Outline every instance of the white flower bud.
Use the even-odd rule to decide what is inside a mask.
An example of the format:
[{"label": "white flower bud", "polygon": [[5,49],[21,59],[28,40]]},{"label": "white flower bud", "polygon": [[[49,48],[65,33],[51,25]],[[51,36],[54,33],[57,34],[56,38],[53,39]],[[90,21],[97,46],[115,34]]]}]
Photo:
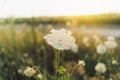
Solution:
[{"label": "white flower bud", "polygon": [[112,49],[116,48],[118,44],[117,43],[116,41],[106,41],[105,44],[106,47],[110,49]]},{"label": "white flower bud", "polygon": [[98,73],[102,73],[106,72],[107,69],[105,64],[103,63],[98,63],[95,67],[95,69]]},{"label": "white flower bud", "polygon": [[108,36],[107,39],[109,41],[114,41],[116,39],[112,36]]},{"label": "white flower bud", "polygon": [[36,72],[33,68],[27,67],[27,69],[25,69],[23,73],[25,74],[25,76],[29,77],[33,76]]},{"label": "white flower bud", "polygon": [[112,60],[112,64],[114,65],[118,63],[117,62],[116,60]]},{"label": "white flower bud", "polygon": [[85,62],[83,60],[79,60],[78,64],[82,66],[85,66]]},{"label": "white flower bud", "polygon": [[75,53],[79,52],[78,51],[78,45],[77,44],[73,44],[72,48],[71,46],[71,51]]},{"label": "white flower bud", "polygon": [[103,45],[98,45],[96,48],[98,54],[102,54],[106,53],[107,50],[105,46]]},{"label": "white flower bud", "polygon": [[38,74],[37,77],[38,79],[42,79],[42,75],[40,74]]}]

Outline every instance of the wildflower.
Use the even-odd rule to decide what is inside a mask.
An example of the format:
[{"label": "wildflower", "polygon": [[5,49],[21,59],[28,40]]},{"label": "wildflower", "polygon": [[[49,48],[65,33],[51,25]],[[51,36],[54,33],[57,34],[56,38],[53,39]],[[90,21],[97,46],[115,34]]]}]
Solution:
[{"label": "wildflower", "polygon": [[26,58],[29,56],[28,53],[24,53],[23,56]]},{"label": "wildflower", "polygon": [[112,49],[116,48],[118,44],[117,43],[115,40],[116,39],[112,36],[108,36],[110,37],[107,37],[107,41],[105,41],[105,44],[107,48]]},{"label": "wildflower", "polygon": [[101,45],[98,45],[96,49],[98,54],[104,54],[107,50],[105,46],[100,44]]},{"label": "wildflower", "polygon": [[40,74],[38,74],[37,77],[38,79],[42,79],[42,75]]},{"label": "wildflower", "polygon": [[85,66],[85,64],[84,60],[79,60],[78,64],[82,66]]},{"label": "wildflower", "polygon": [[33,68],[28,67],[24,70],[23,74],[24,72],[25,76],[28,76],[29,77],[33,76],[36,72]]},{"label": "wildflower", "polygon": [[78,45],[77,44],[73,44],[73,47],[72,45],[71,50],[75,53],[79,52],[78,51]]},{"label": "wildflower", "polygon": [[95,69],[98,73],[102,73],[106,72],[107,69],[105,64],[103,63],[98,63],[95,67]]},{"label": "wildflower", "polygon": [[109,80],[113,80],[113,78],[109,78]]},{"label": "wildflower", "polygon": [[57,30],[53,29],[49,32],[51,33],[49,34],[44,37],[49,45],[50,45],[54,48],[60,50],[67,50],[72,49],[70,48],[74,45],[72,44],[75,44],[75,39],[72,35],[71,37],[72,34],[71,31],[68,31],[64,29]]},{"label": "wildflower", "polygon": [[118,63],[117,62],[116,60],[112,60],[112,64],[114,65]]},{"label": "wildflower", "polygon": [[109,41],[114,41],[116,39],[112,36],[108,36],[107,39]]},{"label": "wildflower", "polygon": [[16,71],[20,74],[23,72],[23,68],[22,70],[21,68]]},{"label": "wildflower", "polygon": [[113,49],[117,47],[117,42],[115,41],[106,41],[105,44],[106,47],[110,49]]}]

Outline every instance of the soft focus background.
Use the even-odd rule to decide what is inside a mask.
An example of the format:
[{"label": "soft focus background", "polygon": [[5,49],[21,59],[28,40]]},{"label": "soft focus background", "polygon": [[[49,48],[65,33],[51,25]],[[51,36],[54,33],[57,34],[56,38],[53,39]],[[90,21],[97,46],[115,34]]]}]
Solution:
[{"label": "soft focus background", "polygon": [[[118,0],[50,0],[0,0],[0,80],[36,80],[35,76],[30,78],[26,77],[22,74],[23,69],[28,66],[35,66],[35,65],[40,67],[41,72],[47,75],[48,80],[53,80],[54,69],[53,65],[54,55],[53,48],[47,44],[43,38],[52,28],[59,29],[64,28],[72,31],[73,35],[76,39],[76,42],[79,47],[77,52],[69,50],[70,51],[63,51],[62,58],[62,63],[68,70],[69,72],[74,65],[78,63],[78,60],[85,60],[86,64],[85,68],[87,75],[90,78],[86,80],[98,80],[95,78],[96,72],[94,68],[97,63],[96,45],[100,40],[100,42],[104,42],[107,38],[107,36],[114,36],[117,42],[118,46],[114,49],[116,58],[116,60],[120,61],[120,27],[120,1]],[[120,69],[113,66],[114,67],[110,70],[112,71],[108,71],[104,74],[103,74],[106,79],[101,79],[104,80],[108,80],[110,76],[110,75],[117,76],[117,78],[120,74],[116,72],[115,68],[116,68],[118,72]],[[82,70],[81,68],[76,70],[76,72],[73,77],[75,78],[70,80],[83,80]],[[120,77],[119,76],[118,80],[120,79]]]}]

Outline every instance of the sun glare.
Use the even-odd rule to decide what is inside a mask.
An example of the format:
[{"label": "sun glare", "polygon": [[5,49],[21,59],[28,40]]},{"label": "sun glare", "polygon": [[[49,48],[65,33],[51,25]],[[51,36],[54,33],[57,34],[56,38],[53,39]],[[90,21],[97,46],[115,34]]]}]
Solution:
[{"label": "sun glare", "polygon": [[78,15],[87,15],[92,14],[109,13],[120,13],[120,0],[0,0],[0,17],[8,17],[13,16],[18,17],[22,17],[39,16],[61,16]]}]

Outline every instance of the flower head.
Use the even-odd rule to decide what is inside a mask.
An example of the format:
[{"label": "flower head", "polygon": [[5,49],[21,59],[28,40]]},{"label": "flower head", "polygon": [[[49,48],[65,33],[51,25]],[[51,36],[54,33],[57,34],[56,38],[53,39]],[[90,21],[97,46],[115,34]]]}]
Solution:
[{"label": "flower head", "polygon": [[33,76],[36,72],[33,68],[28,67],[24,70],[23,74],[24,72],[25,76],[28,76],[29,77]]},{"label": "flower head", "polygon": [[85,66],[85,64],[84,60],[79,60],[78,64],[82,66]]},{"label": "flower head", "polygon": [[116,38],[112,36],[108,36],[107,39],[109,41],[114,41],[115,39]]},{"label": "flower head", "polygon": [[96,49],[98,54],[104,54],[107,50],[105,46],[100,44],[101,45],[98,45]]},{"label": "flower head", "polygon": [[105,41],[105,44],[107,48],[112,49],[116,48],[118,44],[117,43],[115,40],[116,39],[112,36],[108,36],[110,37],[107,37],[107,41]]},{"label": "flower head", "polygon": [[79,52],[78,51],[78,45],[74,43],[72,47],[71,46],[71,51],[75,53]]},{"label": "flower head", "polygon": [[42,79],[43,75],[42,77],[42,74],[38,74],[37,77],[38,79]]},{"label": "flower head", "polygon": [[23,72],[23,68],[22,70],[21,68],[16,71],[20,74]]},{"label": "flower head", "polygon": [[98,63],[95,67],[95,69],[98,73],[102,73],[106,72],[107,69],[105,64],[103,63]]},{"label": "flower head", "polygon": [[115,65],[117,64],[117,60],[112,60],[112,64]]},{"label": "flower head", "polygon": [[115,41],[106,41],[105,44],[107,48],[112,49],[116,48],[117,46],[117,42]]},{"label": "flower head", "polygon": [[75,43],[75,39],[72,35],[71,31],[68,31],[64,29],[57,30],[53,29],[49,32],[51,33],[49,34],[44,37],[49,45],[50,45],[54,48],[60,50],[67,50],[71,49],[72,45]]}]

